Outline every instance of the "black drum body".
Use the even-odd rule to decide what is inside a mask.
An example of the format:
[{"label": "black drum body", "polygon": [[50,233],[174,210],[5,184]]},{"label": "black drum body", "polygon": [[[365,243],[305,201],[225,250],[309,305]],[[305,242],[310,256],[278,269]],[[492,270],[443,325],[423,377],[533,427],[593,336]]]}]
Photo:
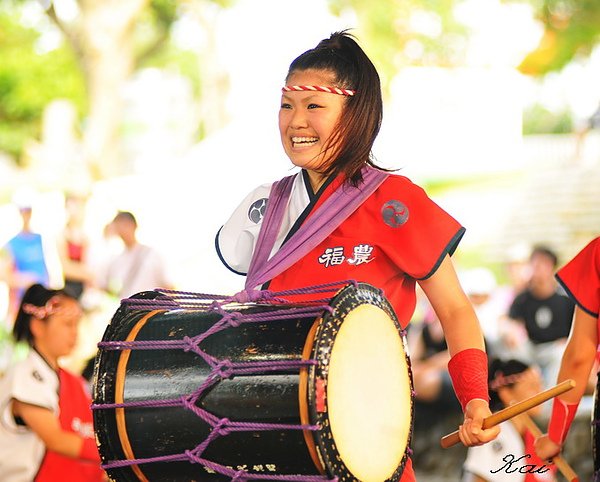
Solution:
[{"label": "black drum body", "polygon": [[[404,339],[391,307],[378,290],[368,285],[348,285],[336,295],[319,315],[306,315],[304,306],[281,303],[246,303],[196,309],[139,309],[123,304],[115,314],[105,333],[95,362],[94,385],[94,423],[101,457],[110,477],[118,481],[209,481],[267,479],[277,475],[280,480],[316,480],[337,477],[341,480],[369,479],[376,480],[399,480],[406,461],[412,428],[412,383]],[[379,433],[378,424],[394,424],[393,438],[403,437],[383,462],[383,470],[355,466],[357,440],[348,440],[346,454],[339,454],[336,442],[346,439],[362,439],[365,428],[358,428],[355,436],[345,427],[354,423],[357,407],[347,412],[344,399],[360,397],[361,389],[354,388],[356,395],[347,395],[354,374],[342,372],[354,338],[365,338],[360,332],[371,320],[361,318],[364,306],[368,317],[374,313],[382,318],[386,330],[375,337],[369,350],[373,351],[387,333],[393,332],[397,340],[392,347],[391,363],[381,357],[367,372],[392,370],[403,372],[393,383],[397,389],[388,395],[401,399],[388,409],[394,411],[393,415],[370,420],[365,400],[354,400],[367,419],[367,432]],[[336,341],[349,313],[357,330],[348,329],[347,349],[341,341],[336,355]],[[230,325],[215,329],[225,316],[236,313]],[[148,291],[133,298],[148,299],[165,295]],[[369,390],[363,374],[356,374],[356,381]],[[330,390],[336,383],[339,387],[335,396]],[[402,408],[402,422],[395,412]],[[338,374],[331,378],[334,364]],[[338,421],[333,422],[330,418],[335,412]],[[329,403],[337,397],[336,408]]]}]

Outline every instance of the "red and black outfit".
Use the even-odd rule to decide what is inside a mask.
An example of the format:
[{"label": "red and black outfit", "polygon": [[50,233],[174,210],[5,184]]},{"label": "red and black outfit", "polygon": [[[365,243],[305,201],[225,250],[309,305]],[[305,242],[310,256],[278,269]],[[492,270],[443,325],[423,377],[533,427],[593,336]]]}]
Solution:
[{"label": "red and black outfit", "polygon": [[[275,291],[312,285],[350,279],[365,282],[382,289],[394,308],[402,326],[406,327],[413,313],[416,301],[415,286],[417,280],[426,279],[434,273],[445,256],[453,253],[465,231],[461,225],[427,196],[424,190],[403,176],[390,175],[366,201],[315,248],[298,262],[270,281],[267,288]],[[240,215],[250,211],[250,207],[265,196],[265,188],[261,187],[249,196],[219,233],[216,242],[221,259],[230,268],[239,272],[234,266],[249,265],[250,259],[239,259],[251,256],[258,230],[253,233],[250,229],[255,222],[248,216]],[[326,183],[317,193],[313,193],[306,172],[302,171],[298,176],[292,198],[305,195],[298,190],[304,189],[308,200],[304,209],[294,220],[290,219],[287,226],[283,226],[285,243],[336,189],[343,189],[341,176]],[[237,241],[235,247],[222,239],[225,235]]]}]

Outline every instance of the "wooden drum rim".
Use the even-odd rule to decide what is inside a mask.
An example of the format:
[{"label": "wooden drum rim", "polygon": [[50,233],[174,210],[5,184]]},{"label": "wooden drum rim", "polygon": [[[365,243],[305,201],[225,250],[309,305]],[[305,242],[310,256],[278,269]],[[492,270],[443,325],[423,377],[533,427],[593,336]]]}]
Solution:
[{"label": "wooden drum rim", "polygon": [[[306,366],[300,369],[298,391],[299,397],[300,420],[302,425],[311,425],[310,419],[308,397],[309,370]],[[303,430],[304,439],[306,443],[308,451],[313,462],[318,471],[323,475],[325,474],[325,468],[318,454],[317,447],[311,430]],[[302,353],[302,360],[309,360],[311,355],[315,339],[315,335],[322,318],[318,317],[314,322],[309,331],[306,340]]]},{"label": "wooden drum rim", "polygon": [[[124,403],[124,394],[126,371],[131,351],[130,349],[124,349],[120,354],[116,370],[115,387],[115,403],[120,404]],[[133,451],[128,435],[125,418],[125,408],[115,408],[115,415],[116,423],[120,443],[126,458],[132,460],[136,458]],[[135,340],[140,331],[149,319],[164,310],[155,310],[148,313],[137,322],[128,334],[124,341],[130,342]],[[150,482],[137,464],[129,466],[141,482]]]}]

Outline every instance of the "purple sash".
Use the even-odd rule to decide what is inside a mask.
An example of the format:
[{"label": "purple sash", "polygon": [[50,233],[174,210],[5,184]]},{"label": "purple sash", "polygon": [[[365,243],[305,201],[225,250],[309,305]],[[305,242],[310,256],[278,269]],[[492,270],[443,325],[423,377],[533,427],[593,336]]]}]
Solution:
[{"label": "purple sash", "polygon": [[336,189],[323,203],[270,259],[268,258],[272,250],[279,232],[292,190],[295,176],[288,176],[273,184],[252,259],[249,268],[245,286],[248,290],[256,288],[284,271],[311,251],[329,235],[363,203],[383,182],[390,174],[367,166],[362,170],[363,182],[358,188],[345,183]]}]

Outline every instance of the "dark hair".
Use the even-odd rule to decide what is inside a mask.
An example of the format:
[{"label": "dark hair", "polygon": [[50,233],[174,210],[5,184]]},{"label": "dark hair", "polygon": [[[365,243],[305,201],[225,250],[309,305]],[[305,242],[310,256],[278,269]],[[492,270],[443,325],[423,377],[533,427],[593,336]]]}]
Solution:
[{"label": "dark hair", "polygon": [[511,379],[511,376],[521,374],[530,368],[530,366],[520,360],[512,359],[505,360],[497,358],[490,360],[488,372],[490,402],[490,406],[494,409],[498,409],[502,407],[503,403],[499,397],[497,392],[498,388],[505,387],[511,387],[516,383],[517,379]]},{"label": "dark hair", "polygon": [[131,223],[135,226],[137,227],[137,221],[135,217],[131,212],[127,211],[118,211],[113,221],[124,220]]},{"label": "dark hair", "polygon": [[30,325],[33,314],[33,309],[38,308],[43,309],[53,297],[60,296],[70,298],[75,300],[76,298],[66,289],[55,290],[49,289],[40,284],[32,284],[25,292],[22,298],[19,310],[16,316],[13,328],[13,336],[16,341],[27,341],[28,345],[33,345],[33,336]]},{"label": "dark hair", "polygon": [[530,257],[531,260],[534,256],[539,255],[544,256],[551,260],[553,264],[553,267],[556,267],[558,263],[558,257],[556,253],[552,249],[547,246],[543,245],[538,245],[533,247]]},{"label": "dark hair", "polygon": [[339,122],[324,150],[335,149],[335,158],[324,174],[329,175],[343,173],[355,186],[362,180],[361,169],[365,164],[374,165],[371,152],[373,144],[381,126],[383,107],[380,79],[376,69],[372,62],[347,30],[333,33],[330,37],[319,42],[316,47],[305,52],[296,58],[290,65],[285,81],[295,72],[311,69],[330,71],[334,76],[335,87],[354,90],[357,94],[348,97]]}]

